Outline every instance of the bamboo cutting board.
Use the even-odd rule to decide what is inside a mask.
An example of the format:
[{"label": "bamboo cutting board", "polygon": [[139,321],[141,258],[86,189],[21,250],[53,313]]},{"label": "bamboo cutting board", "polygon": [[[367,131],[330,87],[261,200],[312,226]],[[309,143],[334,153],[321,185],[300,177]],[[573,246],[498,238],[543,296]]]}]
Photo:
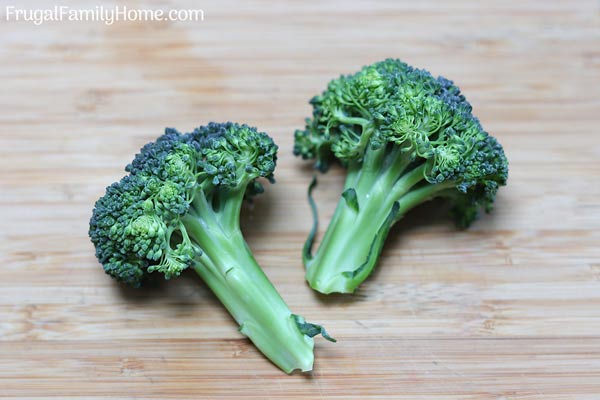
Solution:
[{"label": "bamboo cutting board", "polygon": [[[296,399],[393,399],[600,399],[600,42],[600,4],[596,1],[394,1],[247,2],[183,1],[123,1],[128,7],[203,8],[204,22],[48,23],[37,26],[23,22],[0,22],[0,123],[0,398],[17,399]],[[511,163],[509,185],[500,191],[495,211],[466,231],[456,231],[437,204],[424,205],[396,226],[387,243],[378,270],[354,296],[317,296],[304,284],[300,251],[311,221],[305,193],[313,171],[291,155],[293,132],[311,112],[307,100],[322,90],[330,79],[390,56],[454,79],[468,96],[485,127],[502,142]],[[280,146],[277,181],[243,213],[243,229],[258,260],[294,312],[326,325],[339,343],[317,340],[315,369],[311,374],[287,376],[275,368],[237,331],[234,322],[198,278],[191,275],[140,291],[121,287],[102,272],[86,234],[92,205],[110,183],[119,179],[135,152],[169,125],[186,131],[212,120],[246,122],[270,133]],[[343,170],[335,169],[321,178],[316,197],[324,223],[330,218],[342,186]],[[49,7],[41,0],[24,3],[21,7]],[[100,1],[81,1],[76,7],[94,8]]]}]

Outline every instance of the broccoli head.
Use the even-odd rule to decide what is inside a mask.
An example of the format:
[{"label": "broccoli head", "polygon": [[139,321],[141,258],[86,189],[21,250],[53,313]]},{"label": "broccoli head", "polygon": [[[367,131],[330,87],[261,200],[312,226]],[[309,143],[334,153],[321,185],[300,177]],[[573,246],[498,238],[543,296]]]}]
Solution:
[{"label": "broccoli head", "polygon": [[330,82],[324,92],[311,100],[314,115],[306,121],[306,128],[295,132],[294,154],[305,159],[314,159],[316,168],[324,173],[332,163],[338,162],[348,170],[343,194],[315,256],[311,251],[316,229],[315,224],[304,248],[304,262],[307,269],[307,279],[312,288],[324,293],[339,292],[353,292],[373,270],[390,227],[412,208],[433,198],[445,198],[452,203],[452,215],[459,227],[468,227],[477,217],[480,210],[491,211],[499,186],[507,184],[508,164],[502,146],[484,130],[478,119],[472,115],[472,107],[453,82],[443,77],[434,78],[428,71],[414,68],[398,60],[389,59],[365,67],[355,74],[341,77]]},{"label": "broccoli head", "polygon": [[268,135],[248,126],[231,123],[211,123],[184,135],[170,128],[154,142],[145,145],[126,168],[128,175],[107,188],[106,194],[97,201],[90,222],[89,235],[96,249],[96,255],[107,274],[124,283],[138,288],[150,273],[162,274],[166,279],[178,276],[186,269],[194,270],[206,283],[237,321],[242,332],[273,362],[288,373],[296,369],[311,370],[313,362],[313,336],[319,333],[330,339],[321,326],[305,322],[302,318],[292,313],[256,262],[243,237],[239,222],[241,206],[245,199],[262,192],[262,184],[256,179],[265,178],[273,183],[277,147]]}]

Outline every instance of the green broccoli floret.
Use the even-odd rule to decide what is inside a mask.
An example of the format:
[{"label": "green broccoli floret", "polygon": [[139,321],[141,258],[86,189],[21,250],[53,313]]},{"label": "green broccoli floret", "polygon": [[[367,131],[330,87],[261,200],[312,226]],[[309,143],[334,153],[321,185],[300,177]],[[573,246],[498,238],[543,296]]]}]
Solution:
[{"label": "green broccoli floret", "polygon": [[171,128],[154,142],[145,145],[126,169],[130,174],[107,188],[106,194],[97,201],[90,222],[89,235],[96,248],[96,256],[108,274],[119,281],[138,288],[150,273],[160,273],[167,279],[178,276],[186,269],[193,269],[218,297],[240,326],[240,332],[248,337],[270,360],[287,373],[297,369],[308,372],[313,366],[313,336],[320,334],[332,340],[321,326],[305,322],[303,318],[292,313],[258,265],[245,241],[240,228],[240,210],[244,199],[261,192],[263,188],[257,180],[261,177],[273,182],[277,147],[269,136],[245,125],[211,123],[184,135]]},{"label": "green broccoli floret", "polygon": [[309,199],[315,215],[315,225],[306,242],[303,254],[307,280],[312,288],[323,293],[353,292],[372,272],[391,226],[415,206],[434,198],[445,198],[453,204],[452,213],[457,224],[467,228],[476,218],[480,209],[490,212],[499,186],[507,184],[508,164],[501,145],[483,129],[480,123],[472,114],[471,106],[454,83],[442,77],[435,78],[427,71],[414,68],[398,60],[389,59],[365,67],[354,75],[342,76],[330,82],[326,91],[311,100],[314,115],[307,120],[305,129],[296,131],[294,153],[305,159],[316,159],[315,167],[324,173],[336,161],[347,169],[344,191],[316,254],[311,254],[316,228],[316,208],[309,191]]}]

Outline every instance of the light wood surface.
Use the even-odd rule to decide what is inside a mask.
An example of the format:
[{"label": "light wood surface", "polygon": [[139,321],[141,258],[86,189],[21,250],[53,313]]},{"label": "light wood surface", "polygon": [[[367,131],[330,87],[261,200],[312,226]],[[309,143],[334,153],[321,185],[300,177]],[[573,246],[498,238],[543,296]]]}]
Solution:
[{"label": "light wood surface", "polygon": [[[316,2],[178,1],[121,2],[131,7],[204,8],[205,22],[143,23],[49,23],[42,25],[0,21],[0,359],[0,399],[215,399],[238,398],[273,399],[565,399],[600,399],[600,5],[597,1],[320,1]],[[485,127],[503,143],[511,164],[509,185],[500,191],[495,212],[464,232],[457,231],[435,203],[414,211],[393,230],[376,272],[353,297],[319,297],[304,284],[300,250],[311,223],[305,192],[313,171],[291,155],[293,132],[311,112],[306,100],[321,91],[329,79],[388,56],[454,79],[468,96]],[[122,288],[102,272],[86,234],[92,205],[110,183],[118,179],[135,152],[169,125],[186,131],[212,120],[246,122],[269,132],[280,146],[277,183],[244,212],[243,229],[256,256],[293,311],[326,325],[339,343],[317,340],[315,369],[311,374],[286,376],[266,360],[237,331],[233,321],[199,279],[190,274],[160,286],[137,290]],[[330,218],[342,185],[343,171],[337,168],[322,177],[316,196],[324,223]],[[49,7],[48,1],[18,2],[22,7]],[[76,7],[93,8],[101,1],[80,1]]]}]

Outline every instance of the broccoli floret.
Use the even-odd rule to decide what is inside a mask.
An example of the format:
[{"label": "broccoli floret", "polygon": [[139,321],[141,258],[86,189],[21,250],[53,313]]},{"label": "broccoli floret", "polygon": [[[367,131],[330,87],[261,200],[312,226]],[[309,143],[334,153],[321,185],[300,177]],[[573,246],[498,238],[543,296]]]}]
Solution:
[{"label": "broccoli floret", "polygon": [[178,276],[186,269],[194,270],[218,297],[240,326],[240,330],[274,363],[287,373],[297,369],[308,372],[313,366],[313,336],[320,334],[332,340],[321,326],[305,322],[303,318],[292,313],[256,262],[241,232],[239,221],[243,200],[262,191],[258,178],[265,178],[272,182],[276,159],[277,147],[268,135],[248,126],[231,123],[211,123],[184,135],[171,128],[154,142],[145,145],[126,170],[130,174],[107,188],[106,194],[97,201],[90,222],[89,235],[96,249],[96,255],[107,274],[120,281],[135,287],[140,286],[149,274],[160,273],[167,279]]},{"label": "broccoli floret", "polygon": [[477,218],[479,210],[491,211],[498,187],[507,184],[508,164],[501,145],[483,129],[479,121],[472,114],[471,106],[453,82],[443,77],[434,78],[429,72],[414,68],[398,60],[389,59],[365,67],[354,75],[342,76],[330,82],[324,92],[310,101],[313,107],[313,116],[307,120],[305,129],[296,131],[294,153],[304,159],[315,159],[315,167],[324,173],[334,161],[348,169],[344,190],[318,250],[312,255],[312,247],[316,229],[316,208],[308,190],[315,218],[315,225],[306,242],[303,254],[307,280],[312,288],[323,293],[352,292],[369,276],[375,266],[390,227],[414,207],[433,198],[445,198],[453,204],[452,214],[459,227],[467,227]]}]

